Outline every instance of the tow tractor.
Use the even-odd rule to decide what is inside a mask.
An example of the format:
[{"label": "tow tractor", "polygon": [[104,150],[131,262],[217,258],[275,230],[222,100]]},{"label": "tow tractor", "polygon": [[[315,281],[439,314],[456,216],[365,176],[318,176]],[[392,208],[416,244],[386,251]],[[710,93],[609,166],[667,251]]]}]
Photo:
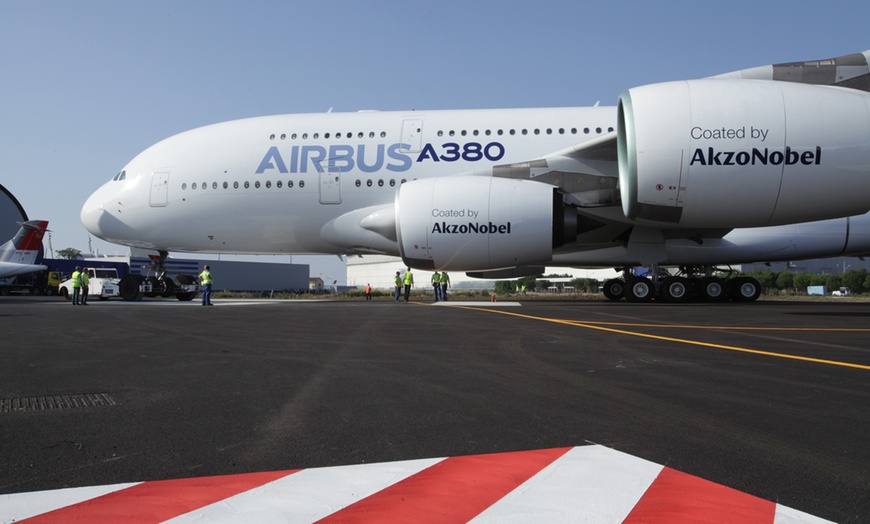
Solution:
[{"label": "tow tractor", "polygon": [[[119,296],[119,280],[117,270],[113,268],[86,268],[89,279],[88,289],[88,298],[95,297],[101,300],[108,300],[109,298]],[[72,279],[68,279],[61,283],[58,288],[58,293],[68,300],[71,299],[73,292]]]}]

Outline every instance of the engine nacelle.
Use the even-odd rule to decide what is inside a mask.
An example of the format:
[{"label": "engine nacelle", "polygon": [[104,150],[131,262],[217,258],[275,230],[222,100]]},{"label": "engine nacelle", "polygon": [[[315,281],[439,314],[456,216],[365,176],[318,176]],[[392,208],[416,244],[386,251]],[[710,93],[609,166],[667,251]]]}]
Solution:
[{"label": "engine nacelle", "polygon": [[859,91],[833,87],[756,80],[708,79],[650,85],[630,90],[620,96],[618,111],[618,157],[621,198],[625,217],[638,222],[674,227],[721,228],[768,226],[827,219],[862,214],[870,210],[870,95]]},{"label": "engine nacelle", "polygon": [[405,264],[419,269],[468,271],[541,264],[551,261],[553,249],[577,238],[577,221],[576,210],[564,205],[561,196],[553,186],[533,181],[481,176],[457,176],[421,179],[403,183],[396,195],[396,227],[400,252]]}]

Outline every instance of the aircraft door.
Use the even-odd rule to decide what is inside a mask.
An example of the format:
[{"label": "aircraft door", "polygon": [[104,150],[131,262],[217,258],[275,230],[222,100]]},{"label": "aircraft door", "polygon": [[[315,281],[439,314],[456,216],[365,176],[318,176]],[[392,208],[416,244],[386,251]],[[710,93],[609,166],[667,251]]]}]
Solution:
[{"label": "aircraft door", "polygon": [[168,183],[169,173],[153,173],[152,176],[150,194],[150,207],[164,207],[168,205]]},{"label": "aircraft door", "polygon": [[422,148],[422,135],[423,119],[410,119],[403,121],[401,138],[401,143],[409,145],[411,147],[401,149],[402,152],[419,152]]},{"label": "aircraft door", "polygon": [[341,204],[341,198],[340,185],[341,177],[341,168],[336,166],[330,166],[328,162],[323,162],[319,168],[319,200],[321,204]]}]

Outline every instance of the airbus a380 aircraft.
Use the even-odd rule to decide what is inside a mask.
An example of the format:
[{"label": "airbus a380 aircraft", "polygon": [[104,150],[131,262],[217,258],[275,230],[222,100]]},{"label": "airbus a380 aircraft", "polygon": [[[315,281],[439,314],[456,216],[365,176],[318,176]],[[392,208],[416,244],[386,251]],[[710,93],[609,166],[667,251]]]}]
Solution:
[{"label": "airbus a380 aircraft", "polygon": [[[760,291],[757,280],[717,278],[717,265],[870,254],[870,51],[833,59],[759,67],[710,78],[649,85],[624,91],[615,107],[335,113],[265,116],[205,126],[165,139],[142,152],[86,201],[80,217],[89,232],[110,242],[156,250],[164,260],[168,252],[307,254],[384,254],[401,256],[407,266],[427,270],[460,270],[484,278],[504,278],[539,273],[544,266],[625,268],[626,280],[614,279],[604,285],[608,298],[685,300],[695,293],[706,299],[756,300]],[[683,274],[656,281],[630,274],[629,267],[679,266]],[[166,293],[174,284],[166,278],[153,283]]]}]

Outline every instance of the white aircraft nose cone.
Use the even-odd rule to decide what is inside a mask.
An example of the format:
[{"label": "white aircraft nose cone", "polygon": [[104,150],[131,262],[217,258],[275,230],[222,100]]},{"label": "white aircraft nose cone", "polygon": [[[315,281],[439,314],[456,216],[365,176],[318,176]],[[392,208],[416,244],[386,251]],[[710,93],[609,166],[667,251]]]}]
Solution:
[{"label": "white aircraft nose cone", "polygon": [[80,219],[82,224],[91,234],[100,238],[103,238],[103,232],[101,228],[101,218],[104,213],[103,206],[93,201],[95,200],[91,197],[86,202],[80,213]]}]

